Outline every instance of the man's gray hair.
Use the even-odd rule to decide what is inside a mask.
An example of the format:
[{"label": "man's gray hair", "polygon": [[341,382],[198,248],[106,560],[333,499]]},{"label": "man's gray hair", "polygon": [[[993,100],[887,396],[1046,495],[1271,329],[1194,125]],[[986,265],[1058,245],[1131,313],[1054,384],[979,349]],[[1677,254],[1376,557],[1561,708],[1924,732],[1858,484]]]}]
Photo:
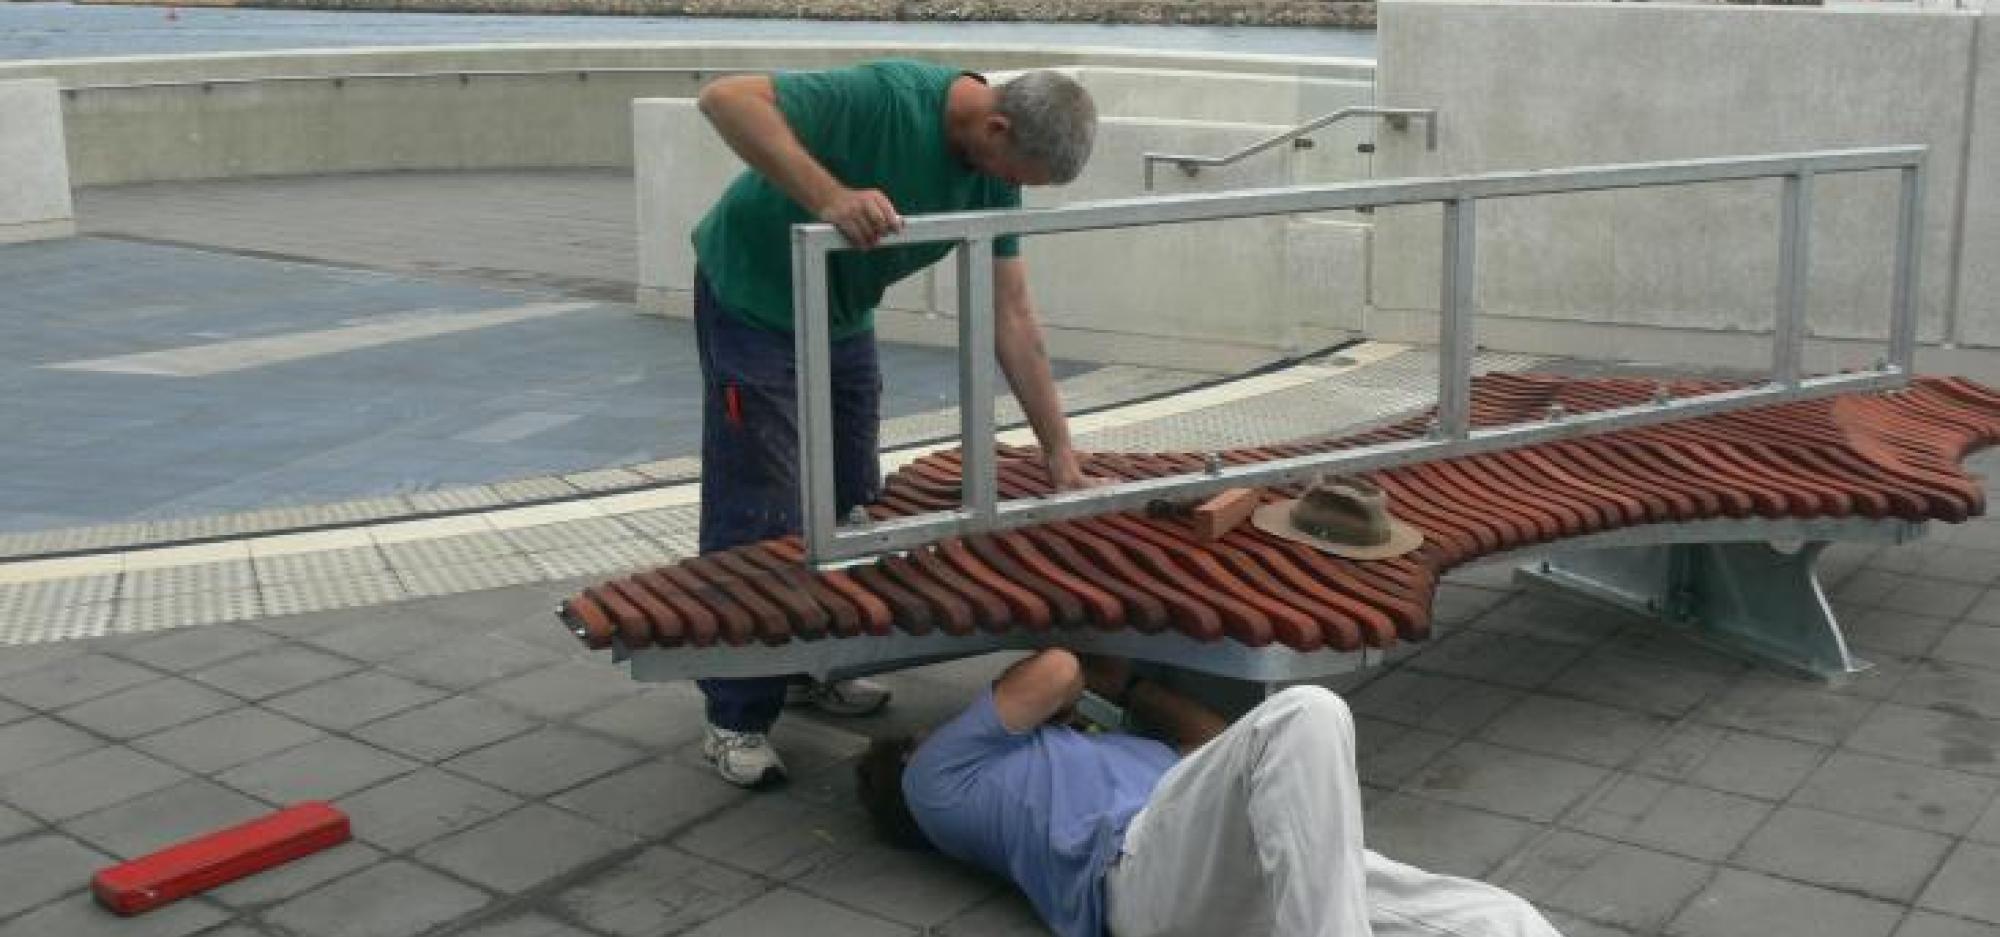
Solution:
[{"label": "man's gray hair", "polygon": [[1068,184],[1079,175],[1092,150],[1097,119],[1095,105],[1086,89],[1069,77],[1056,71],[1029,71],[998,86],[997,111],[1008,119],[1014,155],[1047,169],[1054,184]]}]

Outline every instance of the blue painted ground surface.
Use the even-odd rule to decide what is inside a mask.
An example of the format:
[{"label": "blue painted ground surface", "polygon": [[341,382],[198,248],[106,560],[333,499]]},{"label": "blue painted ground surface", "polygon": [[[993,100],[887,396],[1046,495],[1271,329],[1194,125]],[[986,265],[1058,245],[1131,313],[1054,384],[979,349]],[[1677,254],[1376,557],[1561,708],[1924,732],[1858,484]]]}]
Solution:
[{"label": "blue painted ground surface", "polygon": [[[569,297],[96,238],[0,246],[0,422],[9,437],[0,454],[0,531],[220,512],[416,491],[699,454],[699,372],[689,323],[636,315],[629,305],[589,303],[579,312],[200,377],[174,377],[49,369],[50,364],[258,337],[303,333],[436,311],[475,312]],[[933,410],[955,401],[955,359],[949,350],[885,345],[886,416]]]}]

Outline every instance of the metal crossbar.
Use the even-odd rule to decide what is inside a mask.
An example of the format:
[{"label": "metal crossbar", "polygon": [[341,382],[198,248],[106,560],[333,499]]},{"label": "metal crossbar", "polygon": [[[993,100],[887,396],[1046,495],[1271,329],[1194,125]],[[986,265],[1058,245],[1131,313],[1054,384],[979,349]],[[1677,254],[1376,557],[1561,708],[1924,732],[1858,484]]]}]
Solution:
[{"label": "metal crossbar", "polygon": [[[794,226],[793,248],[804,534],[808,556],[817,565],[831,565],[954,537],[1140,507],[1153,499],[1203,496],[1233,487],[1300,483],[1324,473],[1368,471],[1839,393],[1891,388],[1907,383],[1913,365],[1925,147],[1915,145],[1237,191],[1137,198],[1023,210],[952,213],[907,218],[902,231],[879,242],[883,246],[951,241],[959,244],[959,360],[961,372],[962,505],[959,509],[840,528],[834,488],[827,257],[849,246],[837,229],[823,223]],[[1025,499],[998,499],[993,440],[994,309],[990,266],[994,238],[1437,202],[1444,208],[1438,424],[1430,439],[1402,441]],[[1572,416],[1555,413],[1540,421],[1475,431],[1470,425],[1470,376],[1476,289],[1476,206],[1484,199],[1766,178],[1784,178],[1772,380],[1759,386]],[[1887,358],[1871,370],[1808,378],[1802,373],[1812,182],[1820,174],[1898,170],[1901,182]]]}]

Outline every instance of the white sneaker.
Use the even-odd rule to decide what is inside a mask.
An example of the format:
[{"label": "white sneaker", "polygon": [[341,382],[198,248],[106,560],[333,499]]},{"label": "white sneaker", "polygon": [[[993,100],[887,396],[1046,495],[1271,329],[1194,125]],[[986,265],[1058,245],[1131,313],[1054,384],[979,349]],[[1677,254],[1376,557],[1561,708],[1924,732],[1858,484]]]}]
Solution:
[{"label": "white sneaker", "polygon": [[765,734],[722,729],[711,724],[706,726],[702,750],[704,758],[715,766],[718,774],[725,780],[740,787],[757,788],[772,786],[785,780],[787,775],[784,764]]},{"label": "white sneaker", "polygon": [[810,705],[830,714],[844,716],[864,716],[880,711],[891,700],[892,690],[872,681],[859,678],[840,681],[803,683],[787,686],[786,705]]}]

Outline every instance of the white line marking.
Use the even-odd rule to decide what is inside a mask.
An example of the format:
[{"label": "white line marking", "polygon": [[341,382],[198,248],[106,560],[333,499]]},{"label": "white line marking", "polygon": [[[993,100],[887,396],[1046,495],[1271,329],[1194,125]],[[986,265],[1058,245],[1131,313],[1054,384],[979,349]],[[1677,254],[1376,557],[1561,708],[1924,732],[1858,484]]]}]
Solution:
[{"label": "white line marking", "polygon": [[460,433],[451,438],[459,441],[489,444],[511,443],[575,421],[581,418],[580,414],[528,411],[501,418],[477,428]]},{"label": "white line marking", "polygon": [[428,312],[396,316],[389,321],[367,322],[338,328],[259,337],[46,365],[50,369],[180,377],[200,377],[249,369],[344,352],[570,313],[592,307],[590,303],[540,303],[471,312]]}]

